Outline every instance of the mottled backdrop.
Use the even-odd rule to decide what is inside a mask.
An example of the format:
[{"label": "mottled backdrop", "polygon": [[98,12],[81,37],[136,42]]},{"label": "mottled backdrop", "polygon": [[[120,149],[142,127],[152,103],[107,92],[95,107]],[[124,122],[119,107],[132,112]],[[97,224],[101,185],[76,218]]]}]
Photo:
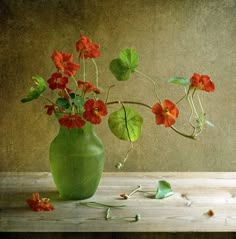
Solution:
[{"label": "mottled backdrop", "polygon": [[[108,68],[109,62],[118,56],[118,52],[123,48],[130,47],[136,48],[140,55],[140,61],[139,70],[144,72],[155,80],[161,98],[171,98],[176,101],[182,93],[182,88],[168,85],[167,79],[173,76],[184,76],[190,78],[194,71],[204,74],[209,74],[216,85],[216,93],[205,94],[203,102],[208,115],[208,119],[215,124],[214,128],[208,127],[198,141],[189,140],[176,134],[170,129],[155,125],[153,114],[141,108],[136,108],[144,117],[143,134],[137,142],[124,170],[129,171],[232,171],[236,170],[235,98],[236,60],[236,0],[230,0],[123,0],[23,0],[0,0],[0,96],[1,100],[0,133],[0,167],[0,171],[49,171],[48,151],[50,142],[58,132],[58,124],[54,118],[46,115],[43,106],[45,102],[39,100],[31,103],[25,104],[20,103],[20,99],[24,97],[31,83],[31,76],[38,74],[47,79],[54,72],[54,67],[50,57],[54,50],[75,53],[75,43],[79,38],[80,34],[84,34],[92,38],[95,43],[100,43],[102,55],[97,61],[101,84],[105,89],[112,84],[117,84],[111,91],[110,100],[125,99],[141,101],[151,105],[155,102],[155,97],[151,83],[135,75],[130,82],[116,82]],[[115,171],[115,165],[126,153],[129,147],[128,143],[117,140],[109,131],[106,117],[101,125],[97,126],[97,132],[104,142],[106,154],[105,171]]]}]

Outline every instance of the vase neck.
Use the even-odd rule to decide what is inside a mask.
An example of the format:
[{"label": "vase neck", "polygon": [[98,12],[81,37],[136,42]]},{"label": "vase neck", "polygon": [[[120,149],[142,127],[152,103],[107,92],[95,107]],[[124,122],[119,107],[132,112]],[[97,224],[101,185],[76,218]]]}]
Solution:
[{"label": "vase neck", "polygon": [[86,122],[86,123],[83,127],[79,128],[77,128],[69,129],[63,126],[60,126],[59,134],[67,134],[71,135],[76,134],[91,134],[89,133],[93,134],[94,132],[94,126],[88,122]]}]

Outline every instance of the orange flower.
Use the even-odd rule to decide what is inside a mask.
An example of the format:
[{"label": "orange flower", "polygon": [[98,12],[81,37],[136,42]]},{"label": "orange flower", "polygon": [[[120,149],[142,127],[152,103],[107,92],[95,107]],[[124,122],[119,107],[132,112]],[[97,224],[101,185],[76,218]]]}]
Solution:
[{"label": "orange flower", "polygon": [[81,117],[77,115],[73,114],[63,114],[62,118],[59,119],[59,121],[60,125],[65,127],[69,129],[77,128],[81,128],[85,125],[85,121],[81,119]]},{"label": "orange flower", "polygon": [[96,102],[94,99],[90,99],[86,101],[84,106],[85,110],[85,111],[83,114],[83,116],[85,119],[93,124],[100,124],[101,122],[101,116],[103,116],[107,115],[107,109],[106,105],[102,100],[98,100]]},{"label": "orange flower", "polygon": [[98,94],[102,93],[102,91],[91,84],[91,83],[78,80],[78,86],[79,88],[83,88],[83,89],[85,93],[92,92],[92,91],[96,93],[100,93]]},{"label": "orange flower", "polygon": [[33,199],[29,199],[27,200],[27,204],[30,206],[33,211],[50,211],[55,210],[54,206],[50,203],[49,204],[50,199],[46,198],[44,198],[40,199],[39,194],[40,193],[33,193]]},{"label": "orange flower", "polygon": [[76,42],[76,49],[78,53],[79,51],[79,58],[86,58],[84,59],[91,58],[96,58],[100,56],[102,54],[99,51],[100,45],[98,44],[92,44],[92,40],[89,38],[83,35],[81,35],[80,38],[81,39]]},{"label": "orange flower", "polygon": [[58,69],[63,71],[66,75],[70,76],[74,76],[76,73],[76,69],[77,71],[80,67],[80,65],[72,62],[73,58],[72,54],[70,54],[62,52],[55,51],[51,57],[54,62],[54,63],[57,68]]},{"label": "orange flower", "polygon": [[197,89],[198,89],[208,92],[214,92],[215,88],[215,87],[214,83],[213,83],[208,75],[199,75],[198,73],[194,73],[194,74],[191,78],[190,80],[191,84],[191,86]]},{"label": "orange flower", "polygon": [[154,113],[156,117],[155,116],[156,123],[157,125],[164,124],[165,127],[169,127],[175,124],[175,119],[178,117],[179,111],[175,104],[171,101],[167,99],[163,101],[162,106],[160,103],[156,103],[152,108],[152,112]]}]

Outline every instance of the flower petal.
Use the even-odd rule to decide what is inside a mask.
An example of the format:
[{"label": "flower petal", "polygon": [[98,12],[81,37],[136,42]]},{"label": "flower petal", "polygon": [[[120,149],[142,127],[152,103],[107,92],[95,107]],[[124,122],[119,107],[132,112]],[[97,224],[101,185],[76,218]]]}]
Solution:
[{"label": "flower petal", "polygon": [[97,109],[97,113],[102,116],[103,116],[107,115],[108,111],[107,113],[107,107],[105,103],[101,100],[97,100],[94,105],[94,109],[95,108]]}]

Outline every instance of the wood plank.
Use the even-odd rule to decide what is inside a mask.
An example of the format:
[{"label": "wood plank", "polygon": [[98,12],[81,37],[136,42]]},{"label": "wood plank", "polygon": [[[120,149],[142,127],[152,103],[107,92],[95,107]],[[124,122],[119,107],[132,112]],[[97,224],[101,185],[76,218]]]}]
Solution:
[{"label": "wood plank", "polygon": [[[90,208],[80,205],[78,201],[64,201],[60,199],[54,184],[50,173],[41,172],[33,173],[10,173],[0,173],[0,231],[18,232],[55,231],[62,232],[66,231],[83,232],[147,232],[232,232],[236,230],[236,173],[196,172],[157,172],[143,173],[139,172],[125,173],[104,173],[98,189],[95,195],[91,198],[83,201],[93,201],[101,203],[116,205],[126,205],[126,207],[121,209],[111,209],[111,215],[118,217],[135,217],[136,214],[141,214],[141,220],[138,222],[131,222],[120,219],[118,220],[105,220],[106,209],[98,209]],[[119,195],[121,193],[130,193],[137,185],[142,184],[143,190],[150,190],[155,191],[158,179],[164,179],[170,182],[175,194],[167,199],[157,200],[153,198],[155,193],[143,193],[139,192],[135,194],[129,200],[122,200]],[[49,197],[56,208],[54,212],[34,212],[29,209],[25,201],[35,191],[39,192],[43,197]],[[214,216],[210,217],[206,214],[210,209],[214,211]]]}]

